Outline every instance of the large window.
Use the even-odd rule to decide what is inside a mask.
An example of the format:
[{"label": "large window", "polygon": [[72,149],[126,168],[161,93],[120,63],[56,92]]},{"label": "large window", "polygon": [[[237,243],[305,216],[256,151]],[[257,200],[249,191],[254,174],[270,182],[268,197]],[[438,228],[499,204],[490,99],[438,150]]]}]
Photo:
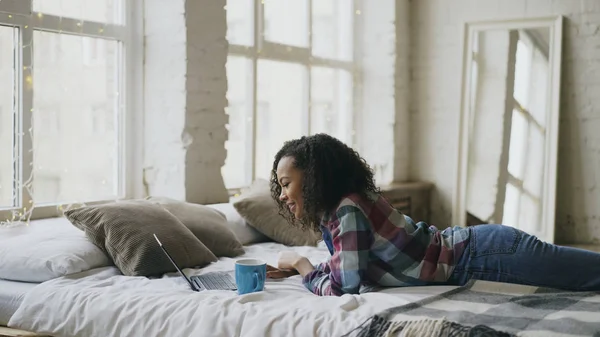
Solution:
[{"label": "large window", "polygon": [[63,205],[112,200],[127,196],[130,191],[127,172],[131,172],[128,152],[133,141],[129,136],[132,106],[130,95],[132,84],[133,53],[126,53],[133,39],[131,17],[133,0],[86,0],[74,1],[52,0],[0,0],[0,221],[14,221],[60,214]]},{"label": "large window", "polygon": [[229,0],[226,8],[228,29],[227,36],[230,46],[230,52],[227,60],[229,136],[226,146],[228,153],[225,165],[222,170],[226,186],[231,189],[249,185],[254,178],[269,178],[273,157],[285,141],[305,135],[319,133],[328,133],[352,146],[353,140],[353,76],[355,69],[353,61],[354,39],[354,0]]}]

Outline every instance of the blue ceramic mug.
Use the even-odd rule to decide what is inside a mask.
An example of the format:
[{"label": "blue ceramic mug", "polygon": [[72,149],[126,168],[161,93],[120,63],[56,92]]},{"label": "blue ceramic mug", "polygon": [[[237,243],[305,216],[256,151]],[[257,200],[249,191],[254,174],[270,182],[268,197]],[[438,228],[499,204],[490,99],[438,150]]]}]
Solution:
[{"label": "blue ceramic mug", "polygon": [[238,290],[238,295],[262,291],[264,287],[266,275],[266,262],[258,259],[241,259],[236,261],[235,268],[235,279]]}]

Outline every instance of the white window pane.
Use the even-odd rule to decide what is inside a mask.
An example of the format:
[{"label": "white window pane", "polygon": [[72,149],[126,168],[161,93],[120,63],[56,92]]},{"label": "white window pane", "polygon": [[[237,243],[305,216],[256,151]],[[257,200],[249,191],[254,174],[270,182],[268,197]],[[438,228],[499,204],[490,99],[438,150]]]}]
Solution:
[{"label": "white window pane", "polygon": [[311,134],[326,133],[337,138],[351,146],[352,114],[352,75],[347,71],[321,67],[311,67]]},{"label": "white window pane", "polygon": [[546,126],[547,110],[546,112],[549,84],[549,68],[548,59],[537,48],[533,50],[533,54],[530,84],[529,101],[527,108],[537,122],[544,127]]},{"label": "white window pane", "polygon": [[227,39],[230,44],[248,46],[252,46],[254,41],[254,0],[227,0]]},{"label": "white window pane", "polygon": [[523,179],[523,165],[527,149],[527,133],[528,123],[523,114],[516,110],[513,110],[512,117],[512,124],[510,138],[510,140],[508,170],[512,175],[518,179]]},{"label": "white window pane", "polygon": [[506,184],[506,192],[503,210],[503,219],[502,224],[514,227],[519,228],[518,220],[518,216],[520,199],[520,193],[518,189],[511,184]]},{"label": "white window pane", "polygon": [[252,60],[243,57],[229,56],[227,62],[226,66],[228,85],[227,97],[228,103],[226,111],[229,116],[228,127],[228,139],[225,144],[227,151],[227,155],[225,163],[222,169],[222,174],[227,188],[236,188],[247,186],[251,183],[251,177],[248,169],[251,158],[251,134],[252,122],[251,118],[252,114],[252,94],[253,90],[252,67]]},{"label": "white window pane", "polygon": [[309,39],[308,24],[309,20],[308,11],[308,0],[266,0],[264,3],[264,38],[268,41],[277,43],[302,47],[307,47]]},{"label": "white window pane", "polygon": [[539,199],[543,191],[544,170],[545,164],[545,136],[539,128],[533,124],[530,124],[530,127],[528,143],[528,151],[526,159],[526,164],[524,170],[525,170],[523,179],[524,189]]},{"label": "white window pane", "polygon": [[[33,195],[35,203],[48,203],[113,199],[117,197],[119,153],[118,132],[118,88],[120,68],[118,64],[118,42],[98,39],[93,43],[84,40],[93,38],[35,31],[33,61],[36,66],[33,82],[34,91],[33,132],[34,159],[33,166]],[[99,61],[92,64],[86,63],[84,48],[91,45],[99,45],[103,54],[95,56]],[[52,63],[44,62],[49,49],[58,52],[57,62]]]},{"label": "white window pane", "polygon": [[341,0],[321,0],[312,2],[312,51],[313,55],[325,58],[330,58],[344,60],[352,60],[353,37],[353,1]]},{"label": "white window pane", "polygon": [[265,60],[258,61],[257,105],[256,163],[256,177],[265,179],[269,178],[275,154],[287,140],[298,138],[303,135],[303,127],[307,109],[307,70],[305,66],[291,63]]},{"label": "white window pane", "polygon": [[125,2],[121,0],[33,0],[33,10],[37,12],[58,16],[89,21],[94,21],[104,23],[122,23],[123,3]]},{"label": "white window pane", "polygon": [[519,226],[518,228],[526,232],[530,233],[534,233],[540,230],[540,203],[539,199],[533,199],[529,196],[527,194],[523,194],[520,199],[519,218],[518,220]]},{"label": "white window pane", "polygon": [[531,66],[531,49],[520,39],[517,44],[514,87],[514,97],[523,107],[527,108],[528,104],[529,86]]},{"label": "white window pane", "polygon": [[0,208],[16,206],[13,198],[15,194],[14,185],[15,174],[13,153],[15,144],[14,140],[15,132],[14,128],[15,96],[15,53],[17,30],[11,27],[0,26]]}]

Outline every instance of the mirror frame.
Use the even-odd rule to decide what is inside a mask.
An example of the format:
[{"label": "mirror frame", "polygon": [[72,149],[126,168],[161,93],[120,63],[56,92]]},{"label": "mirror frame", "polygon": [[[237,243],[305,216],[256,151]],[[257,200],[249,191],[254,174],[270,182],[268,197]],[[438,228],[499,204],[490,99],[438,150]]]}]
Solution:
[{"label": "mirror frame", "polygon": [[544,184],[545,188],[542,203],[542,224],[548,224],[543,233],[530,233],[549,243],[554,243],[558,150],[560,103],[561,70],[562,58],[562,38],[563,16],[557,16],[547,17],[475,22],[465,22],[462,34],[462,49],[460,110],[458,130],[456,177],[453,199],[452,216],[453,226],[466,227],[466,199],[469,143],[468,125],[472,112],[469,108],[471,72],[471,64],[473,57],[472,48],[474,39],[479,31],[506,29],[510,30],[548,27],[550,31],[549,65],[551,68],[548,87],[550,100],[547,109],[549,123],[546,131]]}]

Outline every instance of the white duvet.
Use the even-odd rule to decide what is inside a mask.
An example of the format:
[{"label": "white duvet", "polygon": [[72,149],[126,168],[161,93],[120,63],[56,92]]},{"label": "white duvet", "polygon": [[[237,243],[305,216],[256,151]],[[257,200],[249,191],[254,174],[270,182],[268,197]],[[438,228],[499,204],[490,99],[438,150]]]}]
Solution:
[{"label": "white duvet", "polygon": [[[175,274],[170,274],[158,279],[122,276],[115,267],[106,267],[56,279],[37,286],[28,293],[20,307],[10,320],[8,326],[58,336],[80,336],[84,337],[105,336],[174,336],[303,336],[340,336],[350,331],[374,314],[391,307],[413,302],[448,290],[454,287],[418,287],[389,289],[360,295],[345,295],[341,297],[319,297],[309,292],[302,285],[300,275],[282,280],[268,280],[264,291],[240,296],[230,291],[218,291],[192,292],[185,280]],[[275,266],[278,251],[292,249],[308,257],[314,263],[324,261],[328,255],[326,248],[302,247],[289,248],[276,243],[264,243],[246,247],[245,257],[260,258]],[[235,259],[222,258],[217,262],[201,270],[185,270],[190,274],[233,269]]]}]

